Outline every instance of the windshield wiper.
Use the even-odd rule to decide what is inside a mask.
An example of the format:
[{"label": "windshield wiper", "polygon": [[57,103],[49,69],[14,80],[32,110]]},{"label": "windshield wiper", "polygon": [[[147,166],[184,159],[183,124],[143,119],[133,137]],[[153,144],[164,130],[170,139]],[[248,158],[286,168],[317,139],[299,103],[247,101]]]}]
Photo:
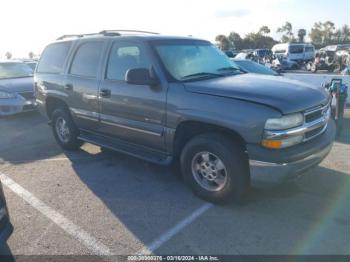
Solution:
[{"label": "windshield wiper", "polygon": [[245,72],[243,71],[239,68],[230,66],[228,67],[223,67],[216,70],[219,72],[225,71],[236,72]]},{"label": "windshield wiper", "polygon": [[182,79],[192,78],[195,77],[193,78],[200,77],[198,78],[207,77],[220,77],[224,76],[224,75],[216,73],[206,72],[201,72],[197,73],[188,75],[182,77]]}]

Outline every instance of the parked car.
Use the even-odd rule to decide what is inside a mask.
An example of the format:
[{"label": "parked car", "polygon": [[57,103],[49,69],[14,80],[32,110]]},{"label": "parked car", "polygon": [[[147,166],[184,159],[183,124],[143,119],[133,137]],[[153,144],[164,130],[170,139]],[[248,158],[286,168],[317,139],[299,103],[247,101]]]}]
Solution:
[{"label": "parked car", "polygon": [[296,43],[284,43],[282,44],[277,44],[272,47],[272,51],[274,55],[282,56],[290,60],[298,62],[307,62],[312,60],[315,56],[315,49],[313,45],[312,44]]},{"label": "parked car", "polygon": [[235,57],[237,59],[243,60],[247,60],[249,57],[249,53],[243,52],[238,53]]},{"label": "parked car", "polygon": [[290,70],[296,70],[300,68],[300,66],[296,61],[290,60],[284,56],[274,55],[272,58],[271,64],[271,68],[276,71],[280,72],[284,72]]},{"label": "parked car", "polygon": [[336,70],[337,66],[337,61],[335,52],[331,51],[320,51],[316,53],[314,61],[313,61],[309,63],[309,67],[311,72],[315,73],[319,70],[327,70],[328,72],[332,72]]},{"label": "parked car", "polygon": [[269,49],[256,49],[256,51],[255,49],[253,53],[255,53],[253,54],[260,58],[263,58],[267,56],[270,57],[273,55],[272,51]]},{"label": "parked car", "polygon": [[239,52],[236,50],[227,50],[223,52],[230,58],[234,58]]},{"label": "parked car", "polygon": [[1,183],[0,181],[0,246],[2,246],[10,236],[11,235],[13,231],[13,227],[10,221],[9,214],[6,203],[5,197]]},{"label": "parked car", "polygon": [[315,56],[315,58],[312,62],[308,63],[308,69],[313,72],[315,73],[319,70],[326,70],[329,72],[342,72],[347,66],[348,62],[350,58],[350,52],[349,52],[345,50],[337,51],[338,52],[328,50],[324,51],[325,50],[321,51],[318,51]]},{"label": "parked car", "polygon": [[208,41],[191,38],[141,34],[130,35],[115,31],[105,31],[96,34],[62,37],[45,48],[35,72],[35,89],[40,111],[48,118],[55,138],[60,146],[68,150],[77,150],[84,141],[131,155],[152,162],[165,165],[179,163],[185,181],[197,195],[207,200],[217,202],[240,197],[247,191],[253,181],[272,181],[279,182],[293,178],[321,162],[331,149],[335,134],[335,125],[330,118],[329,95],[324,91],[305,84],[272,76],[242,73],[228,57]]},{"label": "parked car", "polygon": [[260,74],[267,75],[271,75],[276,76],[280,75],[279,73],[265,66],[255,62],[251,60],[237,59],[232,59],[233,62],[241,69],[246,72]]},{"label": "parked car", "polygon": [[337,45],[330,45],[320,49],[320,51],[329,51],[336,52],[338,51],[350,49],[350,44],[339,44]]},{"label": "parked car", "polygon": [[36,104],[34,95],[33,80],[33,70],[29,66],[22,62],[10,61],[0,62],[0,116],[6,116],[16,114],[21,112],[34,110],[36,108]]},{"label": "parked car", "polygon": [[37,62],[35,61],[26,61],[25,64],[26,64],[32,68],[33,71],[33,73],[37,64]]}]

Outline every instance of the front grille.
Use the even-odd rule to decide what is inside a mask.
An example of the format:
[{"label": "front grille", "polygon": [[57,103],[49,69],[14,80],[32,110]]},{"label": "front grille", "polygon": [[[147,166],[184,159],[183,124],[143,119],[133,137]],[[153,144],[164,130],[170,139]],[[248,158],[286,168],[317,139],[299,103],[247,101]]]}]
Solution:
[{"label": "front grille", "polygon": [[[328,104],[325,106],[319,106],[313,109],[304,112],[304,116],[305,124],[303,125],[309,125],[311,130],[310,131],[306,131],[304,135],[304,141],[307,141],[322,134],[325,131],[327,124],[330,112],[330,105]],[[323,122],[324,123],[320,126],[316,128],[312,129],[313,126],[315,126],[315,123],[321,123]]]},{"label": "front grille", "polygon": [[319,109],[319,110],[312,112],[308,114],[305,114],[305,122],[308,123],[312,122],[322,117],[322,108]]},{"label": "front grille", "polygon": [[34,93],[35,92],[22,92],[24,93],[19,93],[19,95],[20,95],[27,100],[33,100],[35,98]]},{"label": "front grille", "polygon": [[325,126],[320,126],[322,127],[319,127],[311,131],[306,132],[305,135],[305,139],[310,139],[318,135],[323,131],[324,127]]}]

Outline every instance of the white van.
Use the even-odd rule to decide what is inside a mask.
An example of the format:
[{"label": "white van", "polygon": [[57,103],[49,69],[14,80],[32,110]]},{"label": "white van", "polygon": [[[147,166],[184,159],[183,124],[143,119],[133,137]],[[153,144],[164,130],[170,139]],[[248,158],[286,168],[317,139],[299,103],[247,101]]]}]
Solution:
[{"label": "white van", "polygon": [[315,54],[315,49],[313,45],[312,44],[296,43],[284,43],[282,44],[277,44],[273,46],[272,51],[274,54],[278,56],[278,55],[283,56],[290,60],[297,61],[310,61],[314,58]]}]

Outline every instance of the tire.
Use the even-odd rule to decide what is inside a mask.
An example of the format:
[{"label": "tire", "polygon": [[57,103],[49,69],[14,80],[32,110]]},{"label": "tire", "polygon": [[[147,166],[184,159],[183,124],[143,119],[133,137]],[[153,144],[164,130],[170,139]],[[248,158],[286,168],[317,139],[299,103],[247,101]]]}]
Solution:
[{"label": "tire", "polygon": [[[244,194],[248,189],[250,185],[250,179],[248,162],[243,147],[222,135],[218,134],[209,133],[196,136],[188,142],[183,149],[180,158],[181,170],[185,181],[196,195],[205,200],[216,203],[222,203],[232,199],[236,201],[240,200]],[[205,167],[207,165],[212,165],[214,162],[214,171],[216,178],[220,177],[219,183],[212,181],[213,175],[211,174],[213,166]],[[208,175],[208,180],[203,176]],[[208,163],[204,160],[209,158]],[[219,159],[221,163],[217,160]]]},{"label": "tire", "polygon": [[[57,142],[63,149],[71,151],[78,150],[84,142],[78,139],[79,131],[74,123],[70,114],[67,109],[63,108],[58,108],[53,111],[52,117],[52,127],[54,136]],[[64,134],[60,133],[60,127],[66,130]]]},{"label": "tire", "polygon": [[311,71],[312,73],[316,73],[317,71],[317,67],[314,63],[312,66],[311,64]]}]

